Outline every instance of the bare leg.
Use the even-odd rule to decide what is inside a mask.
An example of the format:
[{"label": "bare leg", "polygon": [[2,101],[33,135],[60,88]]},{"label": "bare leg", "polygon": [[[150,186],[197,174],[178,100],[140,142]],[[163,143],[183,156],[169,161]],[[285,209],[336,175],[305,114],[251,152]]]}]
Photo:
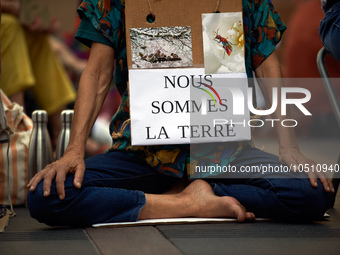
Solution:
[{"label": "bare leg", "polygon": [[248,220],[254,220],[256,216],[252,213],[247,211],[237,200],[232,197],[220,197],[215,195],[210,185],[203,180],[196,180],[187,186],[182,192],[175,194],[146,194],[146,203],[139,215],[139,219],[173,218],[190,217],[227,217],[236,218],[241,222]]}]

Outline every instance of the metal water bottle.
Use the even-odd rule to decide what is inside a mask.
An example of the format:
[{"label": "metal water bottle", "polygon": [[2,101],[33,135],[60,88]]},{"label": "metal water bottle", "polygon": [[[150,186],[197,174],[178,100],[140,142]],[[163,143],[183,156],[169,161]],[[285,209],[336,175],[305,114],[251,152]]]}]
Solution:
[{"label": "metal water bottle", "polygon": [[71,131],[72,125],[73,116],[74,112],[73,110],[63,110],[61,114],[61,123],[62,127],[58,138],[56,153],[56,158],[57,160],[61,158],[63,155],[68,145],[70,138]]},{"label": "metal water bottle", "polygon": [[45,166],[53,161],[52,152],[52,146],[50,136],[47,127],[48,116],[46,111],[42,110],[37,110],[32,113],[33,129],[31,136],[29,148],[28,169],[28,178],[29,180],[38,172],[45,168]]}]

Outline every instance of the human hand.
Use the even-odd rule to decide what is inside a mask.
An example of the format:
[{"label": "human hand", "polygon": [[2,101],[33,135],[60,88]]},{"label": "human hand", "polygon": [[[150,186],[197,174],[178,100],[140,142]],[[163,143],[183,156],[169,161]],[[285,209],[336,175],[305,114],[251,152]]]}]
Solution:
[{"label": "human hand", "polygon": [[330,179],[326,176],[324,172],[320,171],[316,171],[316,163],[312,160],[306,157],[301,153],[299,149],[290,147],[291,148],[283,148],[285,149],[280,148],[280,152],[279,161],[284,164],[291,166],[291,170],[295,172],[299,171],[303,165],[303,170],[307,175],[309,179],[312,186],[316,188],[317,186],[317,178],[319,178],[326,192],[330,192],[334,193],[335,191],[332,183]]},{"label": "human hand", "polygon": [[43,181],[43,188],[44,196],[46,197],[50,195],[51,184],[54,178],[56,183],[57,194],[61,200],[65,198],[65,193],[64,184],[66,177],[67,173],[74,173],[74,179],[73,183],[76,188],[81,188],[81,184],[83,180],[85,169],[85,165],[84,161],[83,156],[71,150],[66,150],[62,158],[48,165],[41,171],[36,174],[30,181],[27,186],[31,190],[29,191],[34,191],[42,179]]}]

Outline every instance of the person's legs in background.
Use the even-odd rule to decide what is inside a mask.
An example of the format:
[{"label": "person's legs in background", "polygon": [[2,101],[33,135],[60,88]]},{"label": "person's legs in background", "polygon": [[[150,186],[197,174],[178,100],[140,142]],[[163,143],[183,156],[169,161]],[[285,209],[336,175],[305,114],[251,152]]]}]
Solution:
[{"label": "person's legs in background", "polygon": [[330,54],[331,55],[340,62],[340,49],[339,45],[340,39],[340,2],[338,2],[331,7],[325,15],[325,18],[321,21],[320,26],[320,33],[321,39],[325,47]]},{"label": "person's legs in background", "polygon": [[24,99],[24,94],[27,89],[32,93],[37,106],[41,109],[46,110],[49,116],[49,122],[52,129],[52,142],[55,146],[61,128],[60,117],[61,111],[65,109],[67,105],[75,100],[75,90],[64,68],[51,48],[48,39],[48,35],[43,33],[36,33],[25,30],[19,22],[17,18],[9,14],[2,14],[1,29],[1,42],[2,46],[1,50],[2,60],[2,78],[0,82],[0,87],[11,100],[23,106],[27,103]]},{"label": "person's legs in background", "polygon": [[33,73],[24,29],[19,22],[17,18],[10,14],[2,13],[1,16],[1,48],[2,70],[2,77],[0,81],[0,87],[3,91],[10,99],[12,101],[24,106],[24,94],[25,90],[33,86],[36,82]]},{"label": "person's legs in background", "polygon": [[49,117],[49,121],[52,131],[51,138],[53,144],[55,145],[61,128],[60,117],[62,110],[66,109],[66,106],[75,100],[75,89],[66,71],[52,49],[47,34],[37,34],[26,31],[26,37],[31,59],[33,72],[36,79],[36,85],[30,89],[39,107],[47,111]]}]

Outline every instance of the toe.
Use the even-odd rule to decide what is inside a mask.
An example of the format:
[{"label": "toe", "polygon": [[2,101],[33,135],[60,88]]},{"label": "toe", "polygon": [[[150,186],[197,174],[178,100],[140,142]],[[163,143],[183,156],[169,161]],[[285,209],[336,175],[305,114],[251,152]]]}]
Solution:
[{"label": "toe", "polygon": [[247,221],[255,221],[255,217],[254,213],[250,212],[248,212],[247,211],[246,216]]},{"label": "toe", "polygon": [[234,211],[235,216],[238,220],[239,222],[243,222],[247,220],[247,216],[245,210],[240,206],[235,206],[233,211]]}]

